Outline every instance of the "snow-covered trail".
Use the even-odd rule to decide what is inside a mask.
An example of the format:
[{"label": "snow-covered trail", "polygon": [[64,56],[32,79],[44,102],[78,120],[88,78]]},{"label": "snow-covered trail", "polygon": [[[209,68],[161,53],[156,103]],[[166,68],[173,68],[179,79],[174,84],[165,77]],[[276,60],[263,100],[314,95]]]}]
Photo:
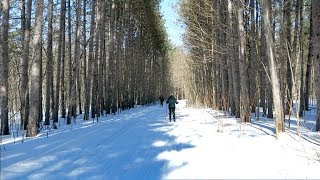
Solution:
[{"label": "snow-covered trail", "polygon": [[159,139],[169,141],[174,139],[166,134],[176,126],[173,124],[169,124],[165,119],[166,109],[157,105],[152,106],[137,108],[123,112],[117,115],[104,118],[100,118],[100,122],[86,122],[81,125],[80,124],[71,126],[50,134],[49,138],[46,138],[45,134],[37,138],[27,140],[25,143],[7,144],[2,145],[1,150],[1,179],[18,179],[22,178],[39,179],[45,178],[51,179],[125,179],[135,177],[143,178],[148,177],[160,178],[162,173],[161,171],[164,161],[156,161],[155,157],[170,146],[154,148],[153,143]]},{"label": "snow-covered trail", "polygon": [[[98,123],[78,121],[76,125],[61,126],[58,130],[52,130],[48,139],[45,132],[38,137],[28,139],[23,143],[19,142],[15,144],[8,141],[1,144],[1,179],[148,179],[178,179],[239,178],[278,178],[282,179],[289,178],[315,178],[320,179],[320,146],[301,139],[289,132],[282,135],[280,140],[276,140],[271,130],[273,122],[269,120],[263,120],[247,125],[240,125],[234,118],[226,117],[222,112],[205,109],[185,108],[185,101],[180,101],[176,109],[177,123],[168,123],[167,109],[158,105],[153,105],[131,109],[118,114],[100,118]],[[320,141],[319,135],[314,133],[315,141]]]}]

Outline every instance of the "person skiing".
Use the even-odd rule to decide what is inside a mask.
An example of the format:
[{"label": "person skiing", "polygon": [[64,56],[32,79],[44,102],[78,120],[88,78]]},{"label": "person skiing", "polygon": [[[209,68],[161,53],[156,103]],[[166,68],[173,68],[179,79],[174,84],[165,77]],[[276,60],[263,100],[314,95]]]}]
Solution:
[{"label": "person skiing", "polygon": [[169,112],[169,119],[171,123],[171,114],[173,115],[173,119],[175,123],[175,104],[178,104],[178,102],[173,95],[170,95],[167,100],[166,103],[168,104]]},{"label": "person skiing", "polygon": [[161,94],[159,98],[160,104],[162,107],[163,105],[164,98]]}]

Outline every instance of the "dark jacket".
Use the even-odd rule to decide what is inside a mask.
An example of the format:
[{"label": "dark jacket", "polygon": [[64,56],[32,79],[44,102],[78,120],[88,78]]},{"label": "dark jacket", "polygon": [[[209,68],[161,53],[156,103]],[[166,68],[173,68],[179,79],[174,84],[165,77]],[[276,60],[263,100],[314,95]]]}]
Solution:
[{"label": "dark jacket", "polygon": [[162,103],[164,100],[163,96],[161,95],[159,98],[159,99]]},{"label": "dark jacket", "polygon": [[175,104],[178,104],[177,100],[171,95],[171,97],[170,95],[166,102],[167,103],[169,108],[175,108]]}]

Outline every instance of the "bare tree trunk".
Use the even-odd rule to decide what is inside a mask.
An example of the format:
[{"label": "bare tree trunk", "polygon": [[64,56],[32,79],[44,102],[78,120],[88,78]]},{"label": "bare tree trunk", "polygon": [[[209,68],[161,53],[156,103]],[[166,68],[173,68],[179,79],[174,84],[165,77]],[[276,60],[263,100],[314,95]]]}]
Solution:
[{"label": "bare tree trunk", "polygon": [[[31,24],[31,16],[32,0],[28,0],[25,14],[25,18],[24,23],[22,23],[23,34],[22,59],[21,57],[20,68],[20,81],[21,79],[20,86],[21,84],[20,91],[20,104],[21,108],[20,112],[21,120],[21,129],[26,129],[28,121],[29,115],[29,98],[28,79],[29,53],[30,40]],[[22,3],[24,4],[24,0]]]},{"label": "bare tree trunk", "polygon": [[[217,54],[219,63],[220,79],[218,76],[219,83],[220,85],[219,86],[221,89],[220,98],[221,102],[220,104],[220,108],[225,111],[227,110],[228,102],[227,103],[228,95],[227,79],[226,61],[225,54],[220,52]],[[217,42],[218,46],[224,49],[225,39],[225,34],[223,28],[219,26],[222,24],[223,24],[224,20],[223,15],[223,2],[222,2],[219,0],[217,2],[217,15],[216,13],[218,23],[220,24],[217,28],[216,36],[217,38]]]},{"label": "bare tree trunk", "polygon": [[313,55],[312,53],[314,63],[315,75],[314,79],[315,89],[317,101],[317,110],[316,127],[316,131],[320,131],[320,70],[319,72],[320,68],[320,1],[316,0],[312,0],[312,16],[313,40]]},{"label": "bare tree trunk", "polygon": [[[260,67],[260,106],[261,107],[263,108],[263,116],[265,116],[267,115],[266,108],[266,92],[268,93],[269,90],[265,90],[267,89],[266,85],[266,81],[268,81],[270,80],[266,78],[266,75],[265,68],[267,68],[266,47],[266,42],[264,28],[263,24],[261,24],[261,43],[260,50],[261,62],[259,67]],[[269,88],[271,93],[270,94],[269,92],[270,96],[272,96],[272,91],[270,86]],[[271,106],[271,115],[273,114],[272,109],[272,102],[270,104]],[[272,101],[272,97],[270,98],[268,98]],[[267,84],[269,84],[268,82]]]},{"label": "bare tree trunk", "polygon": [[[63,70],[62,68],[63,73],[62,75],[62,79],[60,77],[61,67],[61,61],[63,61],[63,69],[64,67],[64,62],[65,46],[65,40],[64,36],[65,32],[65,19],[66,5],[66,1],[64,0],[62,0],[61,3],[60,25],[59,37],[58,42],[58,51],[57,64],[56,84],[55,90],[56,92],[55,97],[55,101],[54,114],[53,123],[57,123],[58,121],[59,104],[60,86],[60,78],[61,80],[61,85],[64,90],[64,69]],[[64,91],[61,94],[62,97],[61,97],[63,104],[64,102]]]},{"label": "bare tree trunk", "polygon": [[255,112],[257,97],[257,85],[256,81],[257,73],[257,67],[256,62],[259,57],[257,57],[256,40],[256,27],[254,15],[255,7],[255,0],[250,0],[249,6],[250,18],[250,22],[249,41],[249,47],[250,45],[249,52],[249,66],[248,70],[249,78],[249,86],[250,100],[251,112]]},{"label": "bare tree trunk", "polygon": [[281,98],[280,85],[280,80],[277,72],[275,59],[274,54],[274,46],[271,28],[270,13],[270,8],[271,0],[263,0],[263,16],[265,31],[267,49],[268,55],[272,86],[273,100],[275,108],[276,120],[275,119],[276,133],[276,137],[279,138],[279,133],[283,132],[283,116],[284,118],[283,111],[283,107]]},{"label": "bare tree trunk", "polygon": [[[53,82],[51,82],[53,74],[52,73],[52,60],[53,56],[52,47],[52,41],[53,31],[52,27],[53,9],[53,0],[49,0],[49,5],[48,10],[49,8],[48,21],[48,35],[47,54],[46,73],[46,95],[45,114],[45,125],[49,125],[50,123],[50,106],[51,86],[53,86]],[[59,82],[57,82],[57,86],[59,86]]]},{"label": "bare tree trunk", "polygon": [[72,86],[73,88],[72,81],[73,81],[72,74],[72,52],[71,45],[72,41],[71,36],[71,0],[69,0],[67,1],[68,5],[68,70],[69,68],[68,75],[68,80],[69,84],[68,93],[68,107],[67,120],[67,124],[69,124],[71,123],[72,109],[73,109],[72,104]]},{"label": "bare tree trunk", "polygon": [[[284,98],[283,99],[283,105],[286,105],[287,98],[286,95],[286,61],[287,47],[285,35],[285,15],[283,1],[280,1],[279,6],[280,8],[279,13],[281,13],[280,22],[280,35],[279,33],[280,38],[280,42],[284,42],[283,43],[279,43],[279,63],[280,69],[283,71],[280,71],[280,83],[281,93]],[[271,18],[275,19],[275,15]],[[277,12],[272,13],[274,14]]]},{"label": "bare tree trunk", "polygon": [[0,95],[1,121],[1,130],[0,135],[9,135],[9,131],[8,106],[8,97],[9,93],[8,78],[8,73],[9,53],[9,49],[8,45],[9,43],[8,39],[9,31],[9,11],[10,7],[9,0],[3,0],[2,3],[2,9],[3,14],[1,31],[0,40],[1,45],[0,50],[1,55],[0,56],[0,73],[1,77],[0,80]]},{"label": "bare tree trunk", "polygon": [[[305,64],[303,57],[303,9],[302,2],[299,2],[298,9],[299,7],[299,14],[300,20],[299,25],[300,23],[299,36],[299,49],[298,53],[300,61],[301,61],[300,72],[300,82],[299,99],[300,99],[299,102],[300,107],[299,108],[299,116],[302,117],[303,115],[305,102],[304,104],[304,62]],[[300,64],[297,64],[297,68],[299,65]]]},{"label": "bare tree trunk", "polygon": [[[65,43],[66,45],[65,30],[65,23],[63,23],[64,27],[63,29],[62,40],[62,57],[61,61],[62,65],[61,70],[61,88],[61,118],[66,118],[66,107],[65,100],[66,102],[65,95],[66,91],[65,78],[65,72],[66,52],[66,48]],[[66,2],[67,1],[63,0],[64,2],[64,16],[65,18],[66,6]],[[57,106],[59,105],[58,103]],[[58,107],[57,109],[59,109]]]},{"label": "bare tree trunk", "polygon": [[[80,114],[81,104],[81,95],[80,97],[81,89],[79,91],[79,88],[81,88],[80,81],[80,65],[81,61],[80,60],[80,38],[81,34],[80,29],[80,20],[81,4],[81,0],[77,0],[76,3],[77,3],[76,8],[76,14],[75,39],[75,48],[74,53],[75,58],[74,60],[73,75],[73,84],[72,91],[73,89],[72,96],[72,116],[75,118],[77,114],[77,95],[78,95],[79,105],[79,112]],[[78,90],[78,94],[77,93],[77,89]]]},{"label": "bare tree trunk", "polygon": [[37,127],[40,128],[40,126],[43,120],[43,92],[42,94],[43,90],[42,88],[43,76],[43,65],[42,61],[43,57],[43,54],[42,49],[43,51],[42,44],[43,44],[42,39],[42,31],[41,29],[40,41],[41,39],[40,46],[41,44],[40,51],[40,58],[41,60],[39,64],[40,68],[40,75],[39,80],[40,78],[39,87],[39,112],[37,124]]},{"label": "bare tree trunk", "polygon": [[87,111],[85,110],[89,108],[88,106],[87,99],[88,92],[87,73],[87,61],[86,50],[87,46],[86,41],[87,40],[86,35],[86,15],[86,0],[84,0],[83,3],[83,22],[82,26],[83,26],[82,32],[83,40],[83,82],[84,102],[84,120],[88,120],[88,109]]},{"label": "bare tree trunk", "polygon": [[238,5],[238,26],[239,30],[238,35],[240,41],[239,52],[239,61],[240,77],[240,81],[242,85],[240,91],[240,117],[242,122],[250,122],[250,110],[249,91],[248,87],[249,89],[248,77],[245,59],[244,57],[245,51],[245,37],[244,33],[243,16],[243,0],[237,1]]},{"label": "bare tree trunk", "polygon": [[312,66],[313,62],[312,57],[313,52],[312,51],[313,47],[312,40],[313,33],[312,16],[312,7],[311,5],[310,16],[310,24],[309,37],[308,54],[307,61],[306,76],[305,80],[306,82],[305,86],[304,103],[304,110],[309,111],[309,101],[310,93],[311,75]]},{"label": "bare tree trunk", "polygon": [[233,25],[232,20],[233,22],[233,4],[232,0],[228,0],[228,14],[227,18],[228,26],[227,25],[228,31],[228,36],[229,50],[229,54],[231,63],[231,72],[233,72],[229,75],[233,77],[232,78],[230,81],[232,80],[232,86],[233,90],[231,94],[234,96],[230,97],[234,100],[234,113],[233,115],[237,117],[240,117],[240,104],[239,100],[240,94],[238,93],[239,91],[239,87],[237,77],[238,79],[238,74],[236,71],[236,65],[237,67],[234,48]]},{"label": "bare tree trunk", "polygon": [[[296,76],[298,74],[298,70],[300,66],[298,64],[300,63],[297,61],[301,60],[298,56],[298,48],[297,50],[298,44],[298,37],[299,19],[299,7],[301,3],[299,0],[296,0],[295,7],[294,27],[293,35],[292,52],[291,56],[292,60],[292,66],[291,66],[294,71],[293,76]],[[295,87],[297,87],[297,83],[295,83]],[[297,90],[294,91],[298,92]]]},{"label": "bare tree trunk", "polygon": [[285,47],[286,67],[287,71],[286,74],[286,82],[287,80],[286,88],[285,90],[287,99],[286,103],[286,107],[285,114],[290,114],[290,112],[292,108],[292,89],[293,85],[292,80],[292,65],[293,63],[291,54],[292,50],[291,43],[291,0],[284,0],[284,16],[285,22],[284,26],[285,30]]},{"label": "bare tree trunk", "polygon": [[105,45],[105,12],[106,10],[105,5],[105,1],[102,0],[100,4],[100,16],[101,20],[100,33],[100,48],[99,67],[99,89],[100,113],[98,113],[102,115],[104,110],[104,90],[103,86],[105,70],[104,71],[105,63],[105,50],[106,52]]},{"label": "bare tree trunk", "polygon": [[95,31],[94,33],[95,25],[95,14],[96,1],[94,0],[92,1],[91,16],[90,35],[89,45],[88,64],[88,75],[86,79],[87,88],[86,88],[85,107],[85,120],[89,120],[89,109],[91,90],[92,84],[91,86],[92,78],[92,74],[93,56],[94,39],[95,35],[94,37]]},{"label": "bare tree trunk", "polygon": [[95,42],[94,57],[92,62],[93,64],[93,71],[92,88],[91,99],[92,97],[91,104],[91,115],[93,119],[97,117],[100,112],[98,112],[98,106],[99,104],[97,96],[98,94],[98,71],[99,50],[99,44],[101,24],[100,8],[101,0],[97,0],[97,4],[98,10],[96,18],[96,31]]},{"label": "bare tree trunk", "polygon": [[27,135],[28,137],[32,137],[37,135],[38,131],[37,123],[39,119],[39,107],[41,103],[39,100],[40,90],[41,62],[42,61],[41,56],[41,34],[42,30],[43,10],[43,0],[37,0],[36,3],[36,13],[34,31],[33,40],[34,52],[33,59],[33,63],[31,67],[31,84],[32,84],[30,92],[30,112],[27,130]]},{"label": "bare tree trunk", "polygon": [[115,30],[116,22],[115,24],[116,19],[115,10],[115,4],[114,0],[111,0],[110,3],[111,9],[110,13],[111,11],[110,18],[111,16],[110,22],[111,26],[110,27],[111,31],[110,36],[111,40],[110,38],[111,44],[110,42],[109,56],[110,70],[111,74],[110,77],[109,82],[112,88],[110,95],[112,107],[112,113],[115,114],[117,110],[117,101],[116,103],[117,97],[117,84],[116,77],[117,73],[116,72],[117,68],[116,67],[115,52]]}]

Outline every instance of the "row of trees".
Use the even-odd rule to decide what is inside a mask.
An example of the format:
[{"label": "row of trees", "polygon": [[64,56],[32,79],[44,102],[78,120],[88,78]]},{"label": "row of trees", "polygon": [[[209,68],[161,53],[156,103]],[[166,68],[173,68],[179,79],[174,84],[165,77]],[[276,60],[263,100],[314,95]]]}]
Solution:
[{"label": "row of trees", "polygon": [[[319,44],[320,18],[319,13],[320,1],[314,0],[280,0],[276,1],[266,0],[229,0],[225,1],[219,0],[182,0],[181,7],[181,13],[184,22],[187,26],[185,37],[188,53],[187,61],[189,72],[187,77],[188,81],[186,97],[194,104],[211,107],[227,111],[231,110],[233,115],[240,118],[243,122],[250,122],[251,112],[257,112],[258,107],[263,108],[263,115],[272,118],[275,110],[276,128],[277,135],[284,130],[285,115],[303,116],[304,110],[309,111],[309,100],[317,95],[317,102],[320,102]],[[315,130],[320,131],[320,106],[317,106],[317,126]]]},{"label": "row of trees", "polygon": [[97,118],[103,114],[115,113],[120,109],[126,109],[137,105],[143,105],[157,100],[159,94],[168,94],[169,86],[169,79],[168,72],[169,66],[168,43],[159,11],[159,0],[94,0],[90,1],[84,0],[38,0],[34,2],[30,0],[13,1],[12,7],[9,0],[2,0],[1,48],[0,84],[1,90],[1,135],[9,134],[9,122],[17,118],[21,120],[21,128],[27,130],[27,136],[35,136],[43,125],[50,125],[52,119],[54,128],[60,117],[66,119],[67,125],[78,115],[84,113],[84,119]]}]

